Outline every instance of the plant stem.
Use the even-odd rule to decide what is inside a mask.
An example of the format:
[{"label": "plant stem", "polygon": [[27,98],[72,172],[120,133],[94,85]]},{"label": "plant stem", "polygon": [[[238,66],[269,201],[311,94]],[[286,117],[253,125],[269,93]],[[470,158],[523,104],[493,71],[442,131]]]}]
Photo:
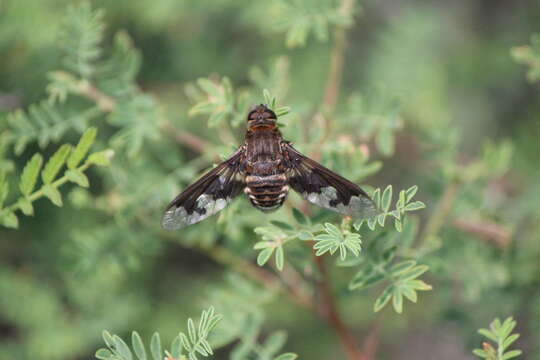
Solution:
[{"label": "plant stem", "polygon": [[[255,265],[232,252],[226,248],[218,245],[213,246],[201,247],[196,248],[211,258],[218,263],[225,266],[229,266],[239,273],[243,274],[255,281],[263,285],[267,288],[281,293],[286,295],[294,302],[303,307],[310,309],[315,309],[315,303],[311,295],[306,291],[297,291],[290,283],[288,287],[283,284],[280,278],[270,271]],[[161,231],[160,235],[168,239],[173,240],[177,243],[178,238],[174,234]],[[142,221],[147,222],[146,218],[141,218]]]},{"label": "plant stem", "polygon": [[115,110],[116,106],[116,102],[114,98],[103,92],[87,81],[80,81],[76,89],[77,93],[95,102],[98,107],[104,112],[111,112]]},{"label": "plant stem", "polygon": [[[335,27],[334,36],[334,45],[330,57],[329,70],[325,88],[322,107],[313,115],[312,123],[322,123],[324,128],[324,133],[319,142],[319,146],[316,147],[312,156],[316,161],[320,158],[322,146],[331,133],[331,118],[334,112],[340,93],[345,57],[345,53],[347,46],[347,37],[348,23]],[[355,0],[343,0],[339,9],[340,15],[344,17],[350,16],[355,4]]]},{"label": "plant stem", "polygon": [[[331,288],[329,275],[327,270],[324,256],[317,256],[313,252],[313,257],[321,276],[319,287],[319,291],[322,297],[322,305],[320,313],[334,329],[342,344],[345,352],[349,360],[368,360],[361,351],[352,332],[348,329],[341,317],[337,308],[334,295]],[[317,112],[314,117],[315,119],[322,116],[325,134],[322,137],[320,144],[322,145],[330,133],[330,120],[336,106],[339,97],[342,81],[346,46],[347,48],[347,26],[337,26],[334,33],[334,46],[332,50],[329,71],[325,89],[322,111]],[[355,4],[355,0],[343,0],[340,7],[339,11],[342,16],[349,16],[353,9]],[[319,149],[315,151],[318,152],[312,156],[317,159],[320,155]]]},{"label": "plant stem", "polygon": [[[333,112],[337,103],[340,91],[345,57],[345,52],[347,44],[347,26],[337,26],[334,34],[335,40],[333,49],[331,55],[330,68],[325,89],[324,102],[326,109],[329,113]],[[343,0],[339,11],[342,16],[348,16],[353,11],[355,0]]]},{"label": "plant stem", "polygon": [[162,126],[162,130],[173,138],[179,143],[184,145],[198,153],[203,153],[210,148],[209,144],[204,140],[193,134],[185,131],[180,131],[175,127],[167,120]]},{"label": "plant stem", "polygon": [[494,222],[482,220],[475,220],[467,218],[456,218],[452,223],[454,227],[464,232],[470,233],[495,245],[501,248],[507,247],[511,243],[512,234],[510,230]]},{"label": "plant stem", "polygon": [[442,197],[428,221],[425,227],[420,242],[420,246],[438,233],[448,218],[448,216],[456,199],[458,193],[462,183],[457,181],[453,181],[448,184],[445,190]]},{"label": "plant stem", "polygon": [[292,293],[297,300],[297,302],[305,307],[310,309],[315,310],[315,303],[313,297],[305,280],[296,270],[295,268],[286,261],[285,261],[283,269],[280,272],[274,264],[273,268],[277,271],[281,273],[280,277],[286,286],[288,291]]},{"label": "plant stem", "polygon": [[[112,112],[116,109],[117,103],[115,99],[102,91],[89,82],[81,81],[79,86],[76,88],[77,93],[86,98],[95,102],[96,104],[102,111],[107,113]],[[174,127],[171,123],[167,121],[161,127],[162,131],[179,143],[193,150],[198,153],[201,153],[208,149],[207,142],[195,135],[184,130],[180,131]]]},{"label": "plant stem", "polygon": [[314,259],[321,276],[321,280],[318,287],[322,297],[322,306],[320,310],[321,314],[335,330],[341,342],[349,360],[367,360],[367,359],[360,350],[356,342],[355,338],[342,319],[336,305],[334,296],[330,286],[330,280],[327,269],[324,256],[317,256],[313,253]]},{"label": "plant stem", "polygon": [[379,344],[379,332],[381,325],[382,312],[379,312],[375,318],[372,322],[368,331],[368,334],[363,342],[362,349],[366,360],[374,360]]}]

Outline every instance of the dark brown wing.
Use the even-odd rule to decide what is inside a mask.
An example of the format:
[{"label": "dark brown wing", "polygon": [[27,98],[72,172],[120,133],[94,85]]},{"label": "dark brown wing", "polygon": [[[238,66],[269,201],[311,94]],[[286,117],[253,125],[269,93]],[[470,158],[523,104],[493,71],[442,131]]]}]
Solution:
[{"label": "dark brown wing", "polygon": [[375,205],[368,195],[357,185],[321,165],[317,162],[301,154],[288,143],[283,141],[282,146],[288,169],[288,178],[290,186],[307,200],[314,204],[357,219],[368,218],[373,216],[377,213]]},{"label": "dark brown wing", "polygon": [[167,230],[176,230],[203,220],[221,210],[231,202],[233,198],[240,194],[245,187],[245,176],[241,162],[244,152],[243,146],[229,158],[204,175],[197,181],[189,186],[172,201],[168,206],[162,218],[162,227]]}]

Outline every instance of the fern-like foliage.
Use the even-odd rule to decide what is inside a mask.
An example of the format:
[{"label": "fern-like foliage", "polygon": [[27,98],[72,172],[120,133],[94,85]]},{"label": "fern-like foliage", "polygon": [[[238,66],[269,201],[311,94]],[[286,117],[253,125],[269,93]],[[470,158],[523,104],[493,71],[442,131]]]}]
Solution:
[{"label": "fern-like foliage", "polygon": [[[213,306],[202,312],[198,325],[197,327],[193,319],[189,318],[187,324],[188,328],[187,333],[181,332],[173,341],[169,350],[164,350],[161,341],[159,333],[154,333],[151,339],[150,346],[151,359],[156,360],[163,360],[165,354],[168,359],[182,359],[197,360],[199,356],[207,357],[214,353],[208,341],[208,337],[217,324],[221,320],[222,316],[215,313]],[[147,360],[148,358],[146,349],[140,335],[134,331],[131,338],[132,348],[129,347],[126,342],[116,335],[112,335],[107,331],[103,331],[103,339],[107,347],[99,349],[95,354],[96,358],[103,360],[133,360],[135,357],[139,360]]]},{"label": "fern-like foliage", "polygon": [[353,124],[361,123],[362,127],[354,130],[359,132],[362,139],[366,141],[373,138],[377,149],[383,156],[390,156],[394,154],[395,147],[394,138],[394,134],[401,129],[403,125],[403,121],[399,114],[400,110],[400,106],[399,101],[395,98],[389,97],[386,89],[376,89],[363,96],[359,94],[354,94],[349,98],[348,108],[350,123]]},{"label": "fern-like foliage", "polygon": [[313,249],[317,250],[315,254],[316,256],[320,256],[328,252],[332,255],[338,250],[340,255],[341,260],[345,260],[349,251],[355,256],[358,257],[361,250],[361,241],[360,234],[349,231],[347,229],[343,230],[330,223],[325,223],[323,232],[314,237],[315,244]]},{"label": "fern-like foliage", "polygon": [[286,32],[286,45],[291,48],[304,46],[310,34],[313,34],[317,40],[324,42],[328,39],[330,26],[346,26],[352,24],[352,13],[345,14],[340,11],[339,6],[335,1],[329,0],[319,0],[315,1],[303,0],[279,0],[279,16],[275,17],[279,19],[276,24],[277,29]]},{"label": "fern-like foliage", "polygon": [[287,96],[289,88],[289,81],[290,75],[289,71],[290,67],[290,62],[287,56],[280,56],[277,58],[272,60],[270,64],[267,68],[255,67],[251,68],[249,72],[249,78],[258,91],[259,93],[265,89],[266,89],[277,98],[281,99],[285,99]]},{"label": "fern-like foliage", "polygon": [[[88,127],[90,122],[109,114],[108,121],[119,130],[110,143],[117,148],[125,147],[130,156],[137,154],[145,141],[157,138],[162,118],[158,109],[158,105],[153,97],[142,93],[134,81],[140,69],[141,56],[125,31],[117,32],[110,50],[101,43],[105,27],[102,10],[91,8],[89,1],[67,7],[65,19],[59,33],[59,43],[62,50],[64,68],[48,73],[50,82],[47,87],[48,99],[29,106],[28,111],[17,110],[8,116],[8,123],[17,154],[22,153],[28,144],[37,141],[40,147],[59,142],[66,132],[73,129],[81,133]],[[70,100],[70,96],[92,102],[83,108],[79,99]]]},{"label": "fern-like foliage", "polygon": [[[6,227],[17,228],[19,222],[15,211],[20,211],[25,215],[32,215],[34,211],[33,203],[42,197],[46,197],[57,206],[62,206],[62,197],[59,188],[69,181],[83,187],[89,187],[89,182],[85,172],[91,165],[107,166],[113,153],[111,149],[87,155],[96,138],[97,128],[90,128],[83,135],[75,147],[68,144],[62,145],[43,166],[44,161],[42,155],[36,154],[27,162],[20,177],[19,183],[20,197],[10,205],[3,207],[4,202],[8,195],[9,191],[8,183],[5,176],[0,173],[0,223]],[[39,189],[35,189],[41,174],[42,185]],[[58,176],[65,165],[67,168],[61,177]]]},{"label": "fern-like foliage", "polygon": [[[408,222],[404,232],[403,225],[406,213],[422,209],[426,206],[421,201],[412,201],[418,189],[416,186],[400,191],[395,209],[391,210],[393,188],[389,184],[381,194],[380,189],[376,189],[371,196],[380,210],[380,214],[371,219],[358,221],[352,227],[349,219],[344,219],[340,227],[328,222],[323,224],[314,223],[300,211],[293,207],[292,214],[297,224],[281,221],[271,221],[269,226],[259,227],[254,230],[263,238],[254,245],[254,249],[261,250],[257,257],[258,266],[263,266],[274,254],[276,269],[282,270],[286,259],[284,245],[299,240],[312,241],[316,256],[321,256],[327,253],[331,255],[339,251],[342,266],[356,266],[360,268],[349,284],[350,291],[364,289],[385,282],[386,286],[374,304],[374,312],[380,311],[392,300],[394,310],[398,313],[403,313],[403,297],[413,302],[417,302],[417,291],[431,290],[431,286],[418,278],[430,268],[426,265],[419,265],[416,260],[409,259],[395,260],[398,249],[395,235],[388,243],[375,239],[369,243],[368,252],[362,256],[361,238],[360,231],[363,223],[367,222],[369,231],[376,232],[377,226],[384,228],[388,216],[393,217],[396,234],[403,232],[403,250],[412,243],[412,239],[416,236],[416,231],[410,229],[416,222]],[[380,242],[386,246],[382,249],[376,242]],[[387,236],[384,232],[378,234]]]},{"label": "fern-like foliage", "polygon": [[215,127],[221,124],[225,121],[229,121],[235,126],[243,122],[243,116],[240,115],[239,109],[247,107],[248,104],[246,94],[235,96],[232,84],[229,78],[224,77],[218,81],[211,80],[206,78],[201,78],[197,80],[197,87],[192,86],[187,88],[188,95],[197,103],[189,110],[189,116],[204,115],[208,116],[208,126]]},{"label": "fern-like foliage", "polygon": [[101,44],[105,27],[103,22],[104,12],[101,10],[93,10],[89,2],[84,2],[79,5],[70,5],[64,18],[63,29],[60,34],[59,44],[65,55],[63,59],[65,67],[84,79],[90,79],[96,71],[96,63],[102,53]]},{"label": "fern-like foliage", "polygon": [[398,232],[402,232],[402,220],[405,214],[405,213],[420,210],[426,207],[422,201],[412,201],[418,190],[418,186],[413,186],[406,190],[402,190],[399,192],[398,199],[393,210],[390,209],[392,203],[393,191],[392,185],[388,185],[382,193],[380,189],[376,189],[372,194],[372,198],[375,203],[377,208],[381,211],[378,215],[366,220],[364,219],[357,221],[354,225],[355,229],[360,229],[361,225],[366,222],[370,230],[374,230],[377,225],[384,227],[388,217],[392,216],[394,220],[394,227]]},{"label": "fern-like foliage", "polygon": [[[263,240],[254,244],[254,249],[261,250],[257,258],[257,263],[262,266],[275,254],[276,267],[281,270],[283,266],[285,257],[283,246],[287,243],[294,240],[313,240],[317,257],[326,253],[334,254],[339,249],[340,259],[345,260],[350,252],[356,257],[360,256],[361,246],[361,235],[350,230],[350,222],[346,221],[341,229],[331,223],[319,224],[314,224],[298,210],[293,208],[293,216],[298,224],[292,224],[282,221],[271,221],[270,226],[256,227],[255,232],[261,236]],[[380,214],[370,219],[357,221],[354,225],[354,229],[360,230],[363,223],[367,222],[369,229],[374,231],[377,225],[384,227],[387,216],[393,216],[395,230],[402,232],[402,223],[405,213],[422,209],[426,206],[420,201],[412,201],[418,189],[417,185],[401,191],[395,209],[391,210],[392,196],[392,185],[388,185],[382,194],[379,188],[374,191],[372,197],[377,207],[381,210]]]},{"label": "fern-like foliage", "polygon": [[349,290],[353,291],[364,290],[377,285],[386,284],[383,291],[377,298],[374,304],[374,311],[377,312],[384,308],[391,300],[394,309],[398,314],[403,312],[403,297],[415,303],[417,299],[417,291],[431,290],[431,286],[418,278],[430,268],[426,265],[419,265],[416,260],[403,258],[397,259],[399,254],[411,239],[414,239],[416,231],[415,222],[408,222],[404,232],[409,234],[409,239],[400,236],[401,243],[395,243],[394,238],[382,233],[364,249],[364,256],[341,263],[340,266],[356,267],[358,270],[349,283]]},{"label": "fern-like foliage", "polygon": [[476,349],[472,352],[480,358],[490,360],[507,360],[516,358],[522,354],[522,350],[509,350],[509,347],[518,339],[520,335],[516,333],[512,333],[516,325],[516,322],[511,316],[503,321],[497,318],[490,323],[489,329],[480,329],[478,332],[485,337],[494,343],[495,343],[495,346],[488,342],[483,342],[483,349]]},{"label": "fern-like foliage", "polygon": [[211,290],[209,300],[225,315],[213,337],[217,346],[225,346],[237,341],[229,357],[234,360],[292,360],[298,357],[293,353],[279,353],[286,341],[286,334],[282,330],[263,335],[264,317],[265,311],[263,307],[276,297],[274,292],[267,288],[255,285],[238,275],[229,274],[226,278],[225,285],[217,287]]},{"label": "fern-like foliage", "polygon": [[[425,265],[420,265],[414,260],[405,258],[399,261],[394,261],[398,250],[395,235],[388,243],[375,239],[369,242],[368,253],[361,256],[361,236],[359,231],[364,220],[356,223],[352,227],[349,219],[344,219],[340,227],[331,223],[315,224],[301,212],[293,208],[292,213],[297,224],[292,224],[282,221],[271,221],[269,226],[255,228],[255,232],[262,236],[262,240],[255,244],[254,248],[260,251],[257,258],[257,262],[261,267],[275,254],[276,269],[283,270],[285,259],[284,245],[297,240],[305,240],[312,241],[316,257],[327,253],[331,255],[339,251],[342,266],[356,266],[360,268],[349,284],[349,290],[360,290],[384,282],[388,283],[374,304],[374,311],[378,312],[392,300],[394,310],[398,313],[403,313],[403,297],[413,302],[417,302],[417,291],[431,290],[431,286],[418,278],[430,268]],[[384,227],[386,217],[391,216],[394,220],[394,226],[397,235],[403,231],[403,221],[405,221],[405,213],[420,210],[426,206],[421,202],[412,200],[418,189],[415,185],[407,190],[401,190],[394,210],[390,209],[392,202],[392,186],[388,186],[381,195],[380,189],[376,189],[373,194],[373,199],[381,213],[372,219],[367,220],[368,228],[375,232],[378,226]],[[416,235],[416,231],[412,232],[408,221],[403,240],[407,237],[413,239]],[[408,240],[401,244],[404,248],[411,245],[412,240]],[[378,241],[384,244],[384,249],[377,245]],[[381,232],[380,235],[386,236],[387,233]]]},{"label": "fern-like foliage", "polygon": [[87,128],[90,120],[102,113],[96,107],[92,107],[85,111],[75,113],[64,107],[55,106],[47,101],[43,101],[29,106],[28,111],[18,110],[8,115],[7,121],[10,126],[12,136],[16,139],[15,144],[15,154],[21,154],[29,143],[36,141],[42,149],[50,143],[57,143],[67,131],[73,128],[77,129],[81,133]]},{"label": "fern-like foliage", "polygon": [[114,112],[109,115],[109,122],[121,129],[112,137],[111,142],[114,147],[121,148],[125,148],[128,156],[133,157],[140,151],[145,141],[150,140],[155,140],[159,138],[159,133],[158,122],[160,118],[155,100],[152,96],[141,93],[136,93],[127,101],[120,102],[117,106]]},{"label": "fern-like foliage", "polygon": [[[209,341],[209,336],[213,334],[216,327],[223,317],[215,312],[213,306],[202,312],[200,319],[197,325],[193,319],[189,318],[187,322],[187,332],[181,332],[173,341],[168,351],[163,348],[160,335],[156,332],[152,335],[149,348],[150,357],[139,333],[133,331],[131,338],[131,347],[121,338],[106,331],[103,332],[103,339],[107,347],[97,350],[95,355],[97,359],[104,360],[163,360],[163,358],[179,360],[197,360],[201,357],[205,358],[211,357],[214,353]],[[278,356],[276,354],[285,342],[286,338],[283,333],[277,332],[269,336],[265,343],[259,346],[256,341],[260,325],[258,323],[259,328],[248,331],[241,338],[241,345],[237,346],[231,355],[231,359],[238,360],[250,359],[267,360],[294,360],[298,355],[291,353],[285,353]],[[248,336],[252,341],[247,341]]]},{"label": "fern-like foliage", "polygon": [[251,329],[240,337],[240,343],[235,348],[231,354],[231,360],[249,360],[253,359],[260,360],[293,360],[297,358],[297,355],[293,353],[285,353],[278,355],[277,354],[285,343],[287,338],[285,333],[281,331],[274,332],[267,337],[263,343],[258,343],[258,338],[260,334],[260,329],[261,325],[256,318],[250,318],[251,322],[247,324]]},{"label": "fern-like foliage", "polygon": [[[235,91],[232,83],[226,76],[219,80],[204,78],[197,79],[197,86],[191,84],[186,87],[186,93],[194,103],[189,112],[189,116],[205,115],[208,119],[208,127],[216,127],[228,123],[235,127],[245,122],[245,110],[247,109],[260,98],[259,94],[254,95],[252,92],[245,90],[239,91]],[[271,109],[275,111],[278,117],[282,117],[286,115],[290,112],[290,107],[277,105],[277,96],[272,95],[268,89],[262,87],[262,94],[265,102]],[[255,81],[263,77],[262,73],[258,72]],[[279,66],[279,62],[274,65]]]},{"label": "fern-like foliage", "polygon": [[142,59],[140,51],[136,49],[131,38],[127,32],[121,30],[116,33],[114,37],[114,41],[108,57],[101,62],[98,70],[96,76],[97,87],[107,93],[116,98],[121,98],[138,91],[135,81],[140,70]]}]

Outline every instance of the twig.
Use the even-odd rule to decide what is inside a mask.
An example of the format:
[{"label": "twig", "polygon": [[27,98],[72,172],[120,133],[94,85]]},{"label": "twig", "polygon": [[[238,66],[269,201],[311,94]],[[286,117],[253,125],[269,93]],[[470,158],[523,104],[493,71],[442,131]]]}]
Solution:
[{"label": "twig", "polygon": [[[281,279],[272,272],[257,266],[219,245],[214,245],[207,247],[195,247],[218,263],[229,266],[238,272],[243,274],[267,288],[288,296],[292,301],[305,308],[314,309],[314,302],[311,296],[307,296],[303,293],[301,294],[283,285]],[[162,232],[159,234],[167,239],[177,242],[178,238],[172,233]]]},{"label": "twig", "polygon": [[208,248],[201,247],[200,250],[207,254],[218,263],[230,265],[232,267],[237,271],[261,283],[270,289],[277,291],[283,291],[283,287],[278,278],[269,271],[261,267],[256,266],[253,264],[234,254],[227,249],[220,246],[213,246]]},{"label": "twig", "polygon": [[[329,113],[332,113],[336,106],[340,91],[344,64],[345,53],[347,42],[347,27],[343,26],[337,26],[334,34],[335,42],[331,55],[330,68],[325,89],[324,102],[326,109]],[[342,16],[348,16],[353,10],[355,2],[354,0],[343,0],[339,11]]]},{"label": "twig", "polygon": [[466,232],[471,233],[500,247],[504,248],[509,245],[512,236],[510,231],[506,228],[496,223],[487,221],[466,219],[464,218],[457,218],[453,221],[453,225],[460,230]]},{"label": "twig", "polygon": [[[314,115],[312,119],[312,123],[316,123],[321,122],[324,129],[324,133],[319,142],[319,146],[316,146],[315,151],[311,156],[316,160],[320,159],[321,153],[320,149],[331,133],[331,118],[334,112],[340,93],[345,57],[345,53],[347,45],[347,35],[348,25],[336,26],[334,33],[334,45],[332,49],[328,75],[324,93],[323,105]],[[345,17],[350,15],[353,10],[355,4],[355,0],[343,0],[339,9],[340,14]]]},{"label": "twig", "polygon": [[207,152],[210,147],[208,142],[189,132],[184,131],[180,131],[169,122],[165,121],[161,127],[163,131],[173,138],[179,143],[185,145],[191,149],[199,153]]},{"label": "twig", "polygon": [[319,283],[319,288],[322,298],[322,302],[320,310],[321,314],[335,330],[343,346],[349,360],[368,360],[366,356],[362,353],[357,344],[355,338],[342,319],[338,311],[333,293],[330,286],[330,281],[326,265],[324,256],[317,256],[313,254],[314,259],[321,276],[321,280]]},{"label": "twig", "polygon": [[218,246],[214,246],[208,249],[200,248],[213,259],[219,263],[229,265],[237,271],[264,285],[265,287],[284,294],[288,296],[292,301],[303,307],[314,309],[314,303],[311,297],[307,297],[300,293],[284,286],[283,285],[279,277],[275,275],[271,272],[261,267],[259,267],[227,250],[226,248]]},{"label": "twig", "polygon": [[[100,109],[105,112],[112,112],[116,109],[117,103],[115,99],[102,91],[89,82],[81,81],[77,88],[77,93],[95,102]],[[203,153],[207,148],[208,150],[207,142],[195,135],[184,130],[180,131],[173,126],[170,122],[165,122],[161,127],[164,133],[176,140],[179,143],[193,150],[198,153]]]},{"label": "twig", "polygon": [[379,312],[376,317],[373,321],[369,329],[368,334],[364,341],[362,348],[366,360],[374,360],[379,344],[379,332],[381,325],[382,312]]},{"label": "twig", "polygon": [[100,90],[89,82],[87,81],[80,81],[76,89],[79,94],[95,102],[102,111],[106,112],[110,112],[114,111],[116,107],[116,103],[115,99]]},{"label": "twig", "polygon": [[441,228],[447,220],[458,193],[461,186],[461,183],[457,181],[451,181],[446,188],[441,199],[434,210],[425,227],[419,244],[423,244],[438,233]]},{"label": "twig", "polygon": [[[294,294],[294,297],[306,307],[315,310],[315,302],[312,295],[309,291],[306,282],[302,276],[295,270],[293,266],[286,262],[285,263],[280,277],[286,286],[288,290]],[[274,269],[277,268],[273,265]]]},{"label": "twig", "polygon": [[[330,120],[336,106],[339,96],[341,85],[347,41],[346,37],[347,33],[347,26],[339,26],[335,28],[334,36],[335,40],[331,55],[330,67],[326,84],[322,110],[317,112],[313,116],[314,121],[321,118],[324,125],[324,134],[319,142],[321,146],[331,133],[331,125]],[[313,257],[321,276],[321,280],[319,283],[319,291],[322,297],[322,305],[320,313],[328,322],[333,327],[341,342],[349,360],[367,360],[366,356],[362,353],[353,334],[348,328],[342,319],[337,308],[334,295],[330,285],[330,280],[327,269],[324,256],[317,256],[313,252]],[[348,16],[352,11],[356,0],[343,0],[339,11],[342,16]],[[320,146],[317,146],[316,153],[312,155],[317,160],[320,156]]]}]

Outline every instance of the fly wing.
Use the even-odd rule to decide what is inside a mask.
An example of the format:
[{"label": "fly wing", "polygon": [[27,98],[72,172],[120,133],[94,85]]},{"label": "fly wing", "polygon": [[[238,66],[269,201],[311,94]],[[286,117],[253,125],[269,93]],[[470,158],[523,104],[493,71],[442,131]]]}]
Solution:
[{"label": "fly wing", "polygon": [[377,214],[376,208],[374,203],[366,193],[357,185],[328,169],[317,162],[303,155],[295,149],[288,143],[283,142],[282,145],[288,169],[288,178],[290,186],[307,200],[312,203],[322,207],[357,219],[368,218]]},{"label": "fly wing", "polygon": [[228,205],[232,200],[242,192],[245,186],[245,177],[242,167],[243,147],[228,159],[217,166],[204,175],[197,181],[189,186],[172,201],[168,206],[162,218],[161,224],[164,229],[169,230],[177,230],[189,225],[199,222],[218,212]]}]

